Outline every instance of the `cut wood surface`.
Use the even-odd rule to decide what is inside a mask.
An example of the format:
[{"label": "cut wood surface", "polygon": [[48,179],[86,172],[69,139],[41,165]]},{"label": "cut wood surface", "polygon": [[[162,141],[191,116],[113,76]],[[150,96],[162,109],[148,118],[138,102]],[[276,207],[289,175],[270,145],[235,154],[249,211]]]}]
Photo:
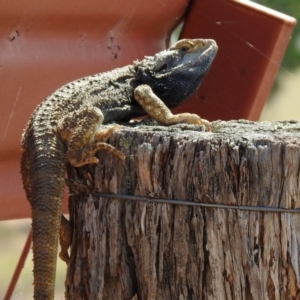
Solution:
[{"label": "cut wood surface", "polygon": [[[73,229],[71,256],[66,283],[66,298],[71,299],[275,299],[300,299],[299,285],[300,219],[299,171],[300,157],[300,122],[251,122],[242,120],[229,122],[219,121],[214,122],[214,132],[203,132],[202,126],[180,125],[168,127],[141,124],[122,128],[113,134],[109,142],[126,155],[124,163],[110,153],[99,151],[99,164],[76,168],[69,168],[70,208],[70,218]],[[161,203],[156,203],[152,198],[159,198],[228,205],[294,209],[295,212],[250,211],[238,209],[212,208]],[[134,195],[150,198],[148,202],[103,197],[99,193]]]}]

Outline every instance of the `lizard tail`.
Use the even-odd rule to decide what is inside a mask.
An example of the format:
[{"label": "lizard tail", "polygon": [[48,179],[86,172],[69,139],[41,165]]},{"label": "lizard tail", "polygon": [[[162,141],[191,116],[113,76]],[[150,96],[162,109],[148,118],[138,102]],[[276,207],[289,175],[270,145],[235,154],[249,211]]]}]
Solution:
[{"label": "lizard tail", "polygon": [[62,205],[64,186],[64,174],[65,170],[63,152],[54,147],[49,148],[39,152],[37,148],[25,150],[22,157],[21,170],[24,187],[32,208],[32,230],[34,274],[34,300],[50,300],[54,299],[54,293],[57,253],[60,223],[61,223]]}]

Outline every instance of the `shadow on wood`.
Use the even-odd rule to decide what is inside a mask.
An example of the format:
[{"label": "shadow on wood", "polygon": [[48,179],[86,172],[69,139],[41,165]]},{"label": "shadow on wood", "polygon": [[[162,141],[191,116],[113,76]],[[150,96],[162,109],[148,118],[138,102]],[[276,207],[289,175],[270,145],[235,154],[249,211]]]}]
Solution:
[{"label": "shadow on wood", "polygon": [[[201,127],[186,125],[163,127],[153,125],[125,127],[113,134],[110,143],[126,155],[125,167],[117,158],[106,152],[99,152],[100,165],[80,168],[69,168],[70,206],[70,216],[74,231],[66,284],[66,295],[68,299],[299,299],[299,281],[300,214],[293,213],[249,211],[154,203],[152,197],[232,205],[296,209],[300,207],[299,186],[300,139],[300,122],[269,122],[255,123],[247,121],[214,122],[214,133],[203,132]],[[149,202],[100,197],[99,192],[137,195],[149,197]]]}]

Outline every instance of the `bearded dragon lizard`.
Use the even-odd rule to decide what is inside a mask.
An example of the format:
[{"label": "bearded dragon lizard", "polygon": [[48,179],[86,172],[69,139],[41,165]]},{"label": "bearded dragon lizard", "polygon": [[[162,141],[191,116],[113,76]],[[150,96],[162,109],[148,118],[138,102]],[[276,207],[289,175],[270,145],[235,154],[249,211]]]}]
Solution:
[{"label": "bearded dragon lizard", "polygon": [[[24,131],[21,144],[23,150],[21,164],[21,170],[24,188],[32,209],[32,227],[34,272],[34,299],[54,299],[54,288],[58,242],[61,223],[63,194],[65,182],[64,178],[66,163],[77,167],[87,164],[98,164],[98,159],[94,156],[98,149],[106,149],[124,161],[124,156],[121,152],[106,143],[112,133],[119,127],[115,126],[105,130],[102,125],[112,121],[122,121],[147,114],[163,125],[170,125],[180,123],[203,124],[210,130],[211,126],[209,122],[194,114],[184,113],[173,115],[169,109],[177,106],[194,93],[199,87],[203,79],[206,75],[217,53],[217,46],[214,40],[204,39],[184,39],[178,41],[168,49],[124,67],[82,78],[69,83],[60,88],[46,98],[34,111]],[[62,259],[67,260],[65,253],[61,253]]]}]

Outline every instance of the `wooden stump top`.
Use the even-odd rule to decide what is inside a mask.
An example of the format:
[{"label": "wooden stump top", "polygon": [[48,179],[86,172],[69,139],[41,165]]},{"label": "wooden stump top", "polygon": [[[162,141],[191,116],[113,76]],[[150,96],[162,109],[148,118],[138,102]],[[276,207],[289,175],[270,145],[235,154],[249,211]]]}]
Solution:
[{"label": "wooden stump top", "polygon": [[[156,203],[150,200],[154,198],[174,199],[217,204],[294,209],[300,208],[299,172],[300,156],[300,123],[295,121],[277,122],[251,122],[242,120],[228,122],[214,121],[214,132],[203,132],[202,126],[180,125],[167,127],[157,126],[149,121],[119,130],[110,138],[110,143],[126,155],[125,165],[109,153],[99,152],[100,165],[69,169],[70,205],[70,218],[74,229],[70,263],[66,282],[67,298],[74,299],[299,299],[300,267],[299,259],[300,239],[300,213],[249,211],[238,209],[209,208],[171,204]],[[147,202],[101,197],[99,193],[134,195],[150,198]]]}]

